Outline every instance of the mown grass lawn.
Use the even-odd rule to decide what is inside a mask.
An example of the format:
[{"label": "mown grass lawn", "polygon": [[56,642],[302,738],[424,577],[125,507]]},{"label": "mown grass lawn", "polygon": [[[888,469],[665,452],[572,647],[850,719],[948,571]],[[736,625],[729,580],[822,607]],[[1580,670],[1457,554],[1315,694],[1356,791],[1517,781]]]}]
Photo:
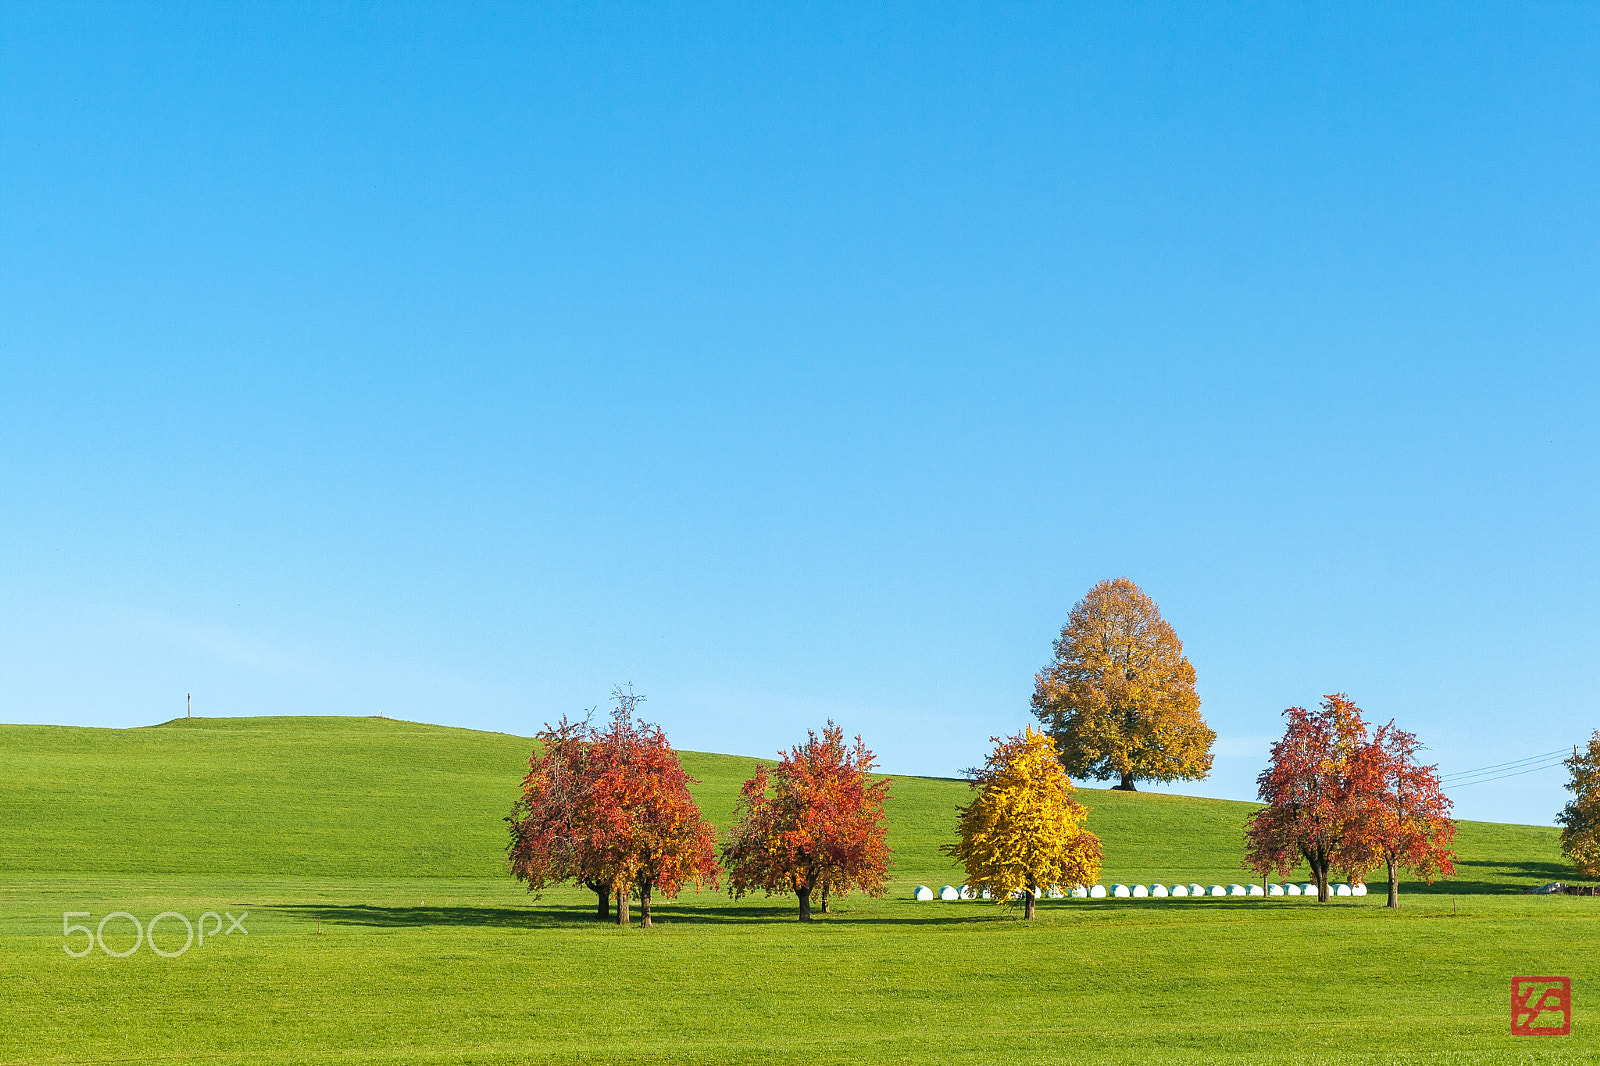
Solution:
[{"label": "mown grass lawn", "polygon": [[[1520,896],[1517,887],[1564,874],[1551,829],[1463,824],[1460,884],[1406,887],[1400,912],[1385,911],[1380,895],[1322,903],[1294,898],[1046,902],[1035,924],[991,904],[910,903],[909,886],[956,879],[938,851],[965,786],[937,779],[897,778],[890,819],[898,864],[891,898],[843,900],[836,914],[805,928],[792,921],[793,900],[731,899],[710,892],[658,904],[655,930],[600,925],[588,917],[594,897],[565,889],[534,900],[497,872],[502,823],[528,742],[519,738],[360,719],[271,719],[111,731],[0,727],[0,985],[6,991],[0,1062],[361,1063],[690,1062],[1441,1062],[1600,1062],[1600,900]],[[1085,791],[1091,826],[1106,842],[1107,881],[1240,880],[1238,828],[1250,804]],[[215,936],[177,958],[64,954],[62,913],[109,914],[247,912],[248,935]],[[1511,1037],[1508,982],[1516,974],[1570,975],[1577,1009],[1572,1037]],[[707,813],[723,819],[751,759],[689,755]],[[132,928],[118,918],[105,929],[113,950],[132,945]],[[168,920],[160,943],[176,950],[183,930]]]}]

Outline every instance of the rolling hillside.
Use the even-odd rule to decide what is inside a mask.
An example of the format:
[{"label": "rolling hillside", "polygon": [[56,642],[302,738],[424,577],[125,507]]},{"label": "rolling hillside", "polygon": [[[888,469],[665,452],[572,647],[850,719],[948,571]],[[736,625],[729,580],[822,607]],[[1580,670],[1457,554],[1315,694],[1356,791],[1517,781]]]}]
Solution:
[{"label": "rolling hillside", "polygon": [[[376,718],[275,717],[242,719],[179,719],[156,726],[122,730],[42,726],[0,726],[0,819],[12,830],[0,838],[0,870],[10,874],[238,875],[362,878],[479,878],[503,876],[504,823],[532,744],[527,738]],[[1092,808],[1088,826],[1103,840],[1106,880],[1239,880],[1243,821],[1255,805],[1240,802],[1083,789],[1079,798]],[[1572,874],[1560,857],[1555,828],[1462,822],[1459,831],[1460,876],[1433,891],[1502,892]],[[888,809],[898,882],[955,880],[958,874],[937,849],[951,838],[954,807],[969,794],[965,783],[944,778],[895,777]],[[740,785],[758,761],[750,758],[685,752],[683,762],[700,783],[695,794],[710,819],[725,824]]]}]

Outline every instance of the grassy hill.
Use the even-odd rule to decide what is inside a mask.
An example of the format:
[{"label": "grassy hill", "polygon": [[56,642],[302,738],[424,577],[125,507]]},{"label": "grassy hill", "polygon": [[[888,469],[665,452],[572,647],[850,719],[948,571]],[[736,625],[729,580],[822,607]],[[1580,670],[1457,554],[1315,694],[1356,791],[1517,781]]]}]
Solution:
[{"label": "grassy hill", "polygon": [[[503,877],[504,823],[532,746],[528,738],[376,718],[271,717],[240,719],[178,719],[153,727],[121,730],[42,726],[0,726],[0,823],[12,828],[0,838],[0,869],[9,873],[186,874],[362,878]],[[1176,796],[1082,789],[1079,798],[1092,808],[1088,826],[1103,840],[1107,881],[1241,880],[1242,826],[1254,804]],[[937,849],[951,839],[955,807],[969,796],[964,782],[935,778],[894,777],[888,813],[897,881],[956,881],[960,874]],[[1458,835],[1462,877],[1436,890],[1500,892],[1567,875],[1554,828],[1462,822]],[[715,823],[728,823],[738,791],[758,760],[726,755],[683,753],[698,802]]]},{"label": "grassy hill", "polygon": [[[1536,1044],[1507,1034],[1507,980],[1514,974],[1570,974],[1578,997],[1600,984],[1599,900],[1517,895],[1518,886],[1564,875],[1553,829],[1462,823],[1462,878],[1427,890],[1408,885],[1400,912],[1384,910],[1380,898],[1049,901],[1033,923],[990,903],[912,903],[909,884],[958,878],[938,851],[968,790],[957,780],[895,777],[888,811],[897,882],[886,900],[846,899],[822,922],[799,926],[791,899],[731,899],[715,890],[658,903],[650,932],[595,923],[590,894],[562,888],[533,901],[502,870],[503,824],[531,745],[526,738],[367,718],[184,719],[132,731],[0,725],[0,984],[7,992],[0,1063],[402,1064],[516,1066],[528,1063],[1036,1063],[1247,1064],[1585,1062],[1600,1059],[1600,1038],[1580,997],[1572,1037]],[[1105,881],[1238,880],[1245,803],[1084,789],[1107,858]],[[755,759],[685,753],[706,813],[724,822]],[[168,954],[184,947],[182,920],[209,912],[243,916],[247,934],[214,936],[172,958],[139,946],[131,922],[166,915],[159,942]],[[103,947],[72,958],[64,923],[102,929]]]}]

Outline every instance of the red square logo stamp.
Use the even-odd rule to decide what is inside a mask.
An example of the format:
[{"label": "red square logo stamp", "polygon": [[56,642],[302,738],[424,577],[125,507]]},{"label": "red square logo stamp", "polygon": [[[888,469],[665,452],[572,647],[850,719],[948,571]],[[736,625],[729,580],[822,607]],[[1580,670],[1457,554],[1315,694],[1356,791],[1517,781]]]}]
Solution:
[{"label": "red square logo stamp", "polygon": [[1526,976],[1512,978],[1511,1009],[1511,1031],[1513,1035],[1569,1035],[1571,1028],[1571,978],[1556,976]]}]

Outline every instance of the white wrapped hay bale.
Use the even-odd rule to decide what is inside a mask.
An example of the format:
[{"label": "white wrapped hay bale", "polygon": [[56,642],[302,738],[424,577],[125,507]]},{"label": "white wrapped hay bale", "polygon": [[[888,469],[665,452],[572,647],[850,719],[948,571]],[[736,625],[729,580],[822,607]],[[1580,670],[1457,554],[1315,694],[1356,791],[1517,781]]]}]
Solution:
[{"label": "white wrapped hay bale", "polygon": [[1107,897],[1107,891],[1104,885],[1096,885],[1090,887],[1089,892],[1089,898],[1102,899]]},{"label": "white wrapped hay bale", "polygon": [[1351,886],[1352,895],[1357,897],[1366,896],[1368,892],[1367,886],[1363,883],[1356,883]]},{"label": "white wrapped hay bale", "polygon": [[933,901],[935,897],[933,890],[929,887],[925,885],[920,885],[915,888],[913,895],[914,900],[920,902]]},{"label": "white wrapped hay bale", "polygon": [[1085,899],[1090,897],[1089,889],[1081,885],[1075,885],[1071,890],[1070,894],[1072,899]]},{"label": "white wrapped hay bale", "polygon": [[1227,894],[1230,896],[1244,896],[1248,894],[1247,890],[1244,886],[1235,883],[1228,886]]},{"label": "white wrapped hay bale", "polygon": [[1150,894],[1149,889],[1144,884],[1138,884],[1131,887],[1131,894],[1133,898],[1147,898]]},{"label": "white wrapped hay bale", "polygon": [[1300,896],[1302,893],[1300,885],[1292,883],[1286,883],[1281,887],[1282,894],[1289,896]]},{"label": "white wrapped hay bale", "polygon": [[1264,889],[1260,886],[1255,884],[1248,885],[1247,894],[1250,896],[1263,896],[1266,894]]},{"label": "white wrapped hay bale", "polygon": [[1206,891],[1204,887],[1197,883],[1190,883],[1187,887],[1188,895],[1192,897],[1206,895]]},{"label": "white wrapped hay bale", "polygon": [[1268,896],[1281,897],[1285,895],[1285,890],[1283,886],[1278,884],[1273,884],[1268,887],[1267,892]]},{"label": "white wrapped hay bale", "polygon": [[1169,896],[1169,890],[1164,884],[1154,884],[1150,886],[1150,896],[1157,898],[1165,898]]},{"label": "white wrapped hay bale", "polygon": [[1064,893],[1060,886],[1056,885],[1050,885],[1046,891],[1046,898],[1051,899],[1060,899],[1064,898]]},{"label": "white wrapped hay bale", "polygon": [[1111,894],[1113,898],[1129,898],[1131,894],[1128,886],[1119,883],[1112,886]]},{"label": "white wrapped hay bale", "polygon": [[1340,883],[1332,886],[1334,895],[1342,897],[1350,897],[1353,893],[1350,885],[1346,883]]},{"label": "white wrapped hay bale", "polygon": [[977,892],[968,885],[961,885],[959,891],[959,895],[962,900],[975,900],[979,898]]},{"label": "white wrapped hay bale", "polygon": [[1172,897],[1186,897],[1190,895],[1190,890],[1188,886],[1179,883],[1172,886],[1170,892]]},{"label": "white wrapped hay bale", "polygon": [[961,899],[961,895],[959,890],[953,886],[949,885],[945,885],[938,891],[939,899],[943,901],[957,901]]},{"label": "white wrapped hay bale", "polygon": [[1303,883],[1300,887],[1303,895],[1307,895],[1314,896],[1318,895],[1318,886],[1313,883]]},{"label": "white wrapped hay bale", "polygon": [[1206,894],[1212,897],[1221,897],[1227,895],[1227,890],[1221,884],[1214,884],[1207,890]]}]

